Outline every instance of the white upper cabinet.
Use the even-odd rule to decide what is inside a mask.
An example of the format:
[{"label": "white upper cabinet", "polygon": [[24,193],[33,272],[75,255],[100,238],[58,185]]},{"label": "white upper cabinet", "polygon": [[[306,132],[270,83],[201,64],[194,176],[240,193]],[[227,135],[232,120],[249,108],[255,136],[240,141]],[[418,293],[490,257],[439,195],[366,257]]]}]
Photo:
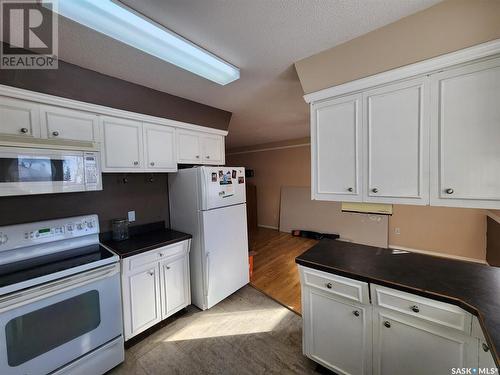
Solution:
[{"label": "white upper cabinet", "polygon": [[124,172],[129,171],[136,171],[143,168],[143,140],[142,123],[140,122],[118,118],[108,117],[100,117],[103,146],[102,159],[103,172],[107,172],[120,171]]},{"label": "white upper cabinet", "polygon": [[144,150],[145,156],[145,168],[152,171],[161,172],[173,172],[177,171],[176,149],[175,134],[175,129],[167,126],[143,123]]},{"label": "white upper cabinet", "polygon": [[93,114],[60,107],[48,106],[40,106],[41,130],[43,138],[56,139],[71,140],[87,142],[95,142],[99,141],[99,131],[98,116]]},{"label": "white upper cabinet", "polygon": [[204,162],[208,164],[225,164],[224,155],[224,141],[222,136],[204,134],[201,136],[202,142],[202,155],[204,158]]},{"label": "white upper cabinet", "polygon": [[361,201],[362,197],[361,190],[360,164],[361,158],[361,124],[362,112],[360,95],[353,95],[312,105],[311,113],[311,128],[312,172],[312,198],[322,200]]},{"label": "white upper cabinet", "polygon": [[182,164],[206,164],[223,165],[225,162],[224,141],[224,137],[196,131],[184,130],[179,129],[177,132],[177,144],[178,148],[177,155],[177,161]]},{"label": "white upper cabinet", "polygon": [[28,101],[20,100],[4,97],[0,97],[0,135],[11,135],[29,138],[39,138],[40,136],[39,109],[37,104]]},{"label": "white upper cabinet", "polygon": [[311,151],[312,165],[311,182],[313,199],[323,200],[461,207],[468,208],[500,209],[500,39],[491,45],[485,44],[361,79],[306,95],[305,99],[311,101]]},{"label": "white upper cabinet", "polygon": [[500,59],[495,59],[432,75],[432,103],[433,107],[431,124],[432,130],[431,158],[432,164],[431,205],[488,208],[500,208]]},{"label": "white upper cabinet", "polygon": [[201,147],[199,134],[195,132],[190,131],[178,130],[177,133],[178,155],[178,163],[199,164],[201,161]]},{"label": "white upper cabinet", "polygon": [[428,97],[428,77],[400,83],[388,85],[364,93],[363,97],[365,114],[364,129],[365,170],[364,201],[368,202],[389,203],[400,203],[424,205],[429,203],[428,190],[429,136]]}]

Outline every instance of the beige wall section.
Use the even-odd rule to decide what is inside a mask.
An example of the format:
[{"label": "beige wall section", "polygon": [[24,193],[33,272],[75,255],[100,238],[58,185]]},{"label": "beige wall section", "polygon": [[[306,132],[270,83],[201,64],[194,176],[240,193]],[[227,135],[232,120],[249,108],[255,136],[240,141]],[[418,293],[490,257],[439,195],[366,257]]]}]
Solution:
[{"label": "beige wall section", "polygon": [[[404,205],[394,205],[393,214],[389,220],[389,245],[437,252],[464,257],[485,260],[486,256],[486,210],[470,209]],[[400,228],[400,235],[395,234],[395,228]]]},{"label": "beige wall section", "polygon": [[306,187],[310,186],[310,146],[300,146],[298,147],[240,154],[232,154],[229,152],[226,156],[226,164],[234,166],[242,166],[255,170],[255,177],[248,179],[248,182],[256,185],[257,189],[257,200],[258,224],[273,227],[279,227],[280,190],[282,186],[295,186]]},{"label": "beige wall section", "polygon": [[500,38],[500,0],[447,0],[443,2],[337,46],[297,62],[295,66],[305,93],[309,93],[402,66],[499,38]]},{"label": "beige wall section", "polygon": [[[393,215],[389,221],[389,244],[413,249],[440,252],[445,254],[484,260],[486,249],[486,214],[485,210],[395,205]],[[291,148],[234,154],[228,151],[227,160],[227,165],[242,166],[255,169],[255,177],[247,180],[257,186],[258,213],[258,224],[279,227],[280,186],[310,186],[310,146],[305,146]],[[288,141],[281,145],[276,143],[275,147],[288,146],[294,141]],[[394,231],[396,227],[400,228],[401,235],[395,235]],[[254,146],[253,151],[270,147]],[[303,143],[305,140],[298,140],[294,143]]]}]

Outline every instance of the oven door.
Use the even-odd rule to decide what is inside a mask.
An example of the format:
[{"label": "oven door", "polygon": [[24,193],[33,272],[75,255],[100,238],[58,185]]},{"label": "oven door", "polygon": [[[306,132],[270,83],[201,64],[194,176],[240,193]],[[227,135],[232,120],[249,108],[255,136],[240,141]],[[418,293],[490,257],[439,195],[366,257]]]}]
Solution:
[{"label": "oven door", "polygon": [[0,196],[67,192],[82,191],[86,190],[85,183],[85,168],[84,153],[79,151],[54,150],[22,148],[0,147]]},{"label": "oven door", "polygon": [[67,364],[93,350],[122,335],[121,302],[119,271],[119,265],[115,264],[89,271],[23,291],[0,297],[0,374],[47,374]]}]

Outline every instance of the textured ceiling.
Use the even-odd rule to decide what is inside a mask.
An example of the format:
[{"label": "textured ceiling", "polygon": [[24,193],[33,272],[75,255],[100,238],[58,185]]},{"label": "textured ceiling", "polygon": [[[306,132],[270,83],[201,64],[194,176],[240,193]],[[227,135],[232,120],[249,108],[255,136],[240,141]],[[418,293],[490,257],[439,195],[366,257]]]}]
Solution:
[{"label": "textured ceiling", "polygon": [[232,148],[303,137],[308,135],[308,109],[302,98],[302,90],[292,63],[298,60],[339,44],[439,2],[439,0],[122,0],[127,5],[240,68],[241,79],[226,86],[220,86],[104,36],[65,19],[60,20],[59,55],[62,60],[109,75],[233,112],[229,130],[228,147]]}]

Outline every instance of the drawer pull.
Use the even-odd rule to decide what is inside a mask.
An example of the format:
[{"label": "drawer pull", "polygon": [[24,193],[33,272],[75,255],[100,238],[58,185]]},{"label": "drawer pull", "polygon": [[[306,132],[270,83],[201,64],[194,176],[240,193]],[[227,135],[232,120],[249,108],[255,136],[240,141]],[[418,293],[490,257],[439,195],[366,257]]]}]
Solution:
[{"label": "drawer pull", "polygon": [[384,321],[384,323],[383,323],[386,328],[390,328],[391,327],[391,323],[388,321]]},{"label": "drawer pull", "polygon": [[420,312],[420,310],[418,306],[416,305],[414,305],[410,307],[413,312],[418,313]]},{"label": "drawer pull", "polygon": [[55,137],[59,136],[59,132],[58,131],[54,131],[53,130],[52,135]]},{"label": "drawer pull", "polygon": [[351,187],[350,186],[347,190],[350,192],[353,192],[354,189]]},{"label": "drawer pull", "polygon": [[24,128],[24,127],[20,129],[20,132],[24,134],[27,134],[28,132],[28,128]]},{"label": "drawer pull", "polygon": [[328,289],[332,289],[333,285],[330,281],[329,283],[326,284],[326,286]]},{"label": "drawer pull", "polygon": [[353,312],[354,316],[359,317],[360,316],[360,312],[358,310],[354,310]]},{"label": "drawer pull", "polygon": [[450,188],[447,188],[445,191],[446,193],[450,195],[454,193],[454,189]]},{"label": "drawer pull", "polygon": [[486,343],[482,343],[482,348],[484,352],[488,352],[489,351],[489,347],[488,346]]},{"label": "drawer pull", "polygon": [[153,270],[151,270],[148,272],[150,276],[154,276],[154,274],[155,274]]}]

